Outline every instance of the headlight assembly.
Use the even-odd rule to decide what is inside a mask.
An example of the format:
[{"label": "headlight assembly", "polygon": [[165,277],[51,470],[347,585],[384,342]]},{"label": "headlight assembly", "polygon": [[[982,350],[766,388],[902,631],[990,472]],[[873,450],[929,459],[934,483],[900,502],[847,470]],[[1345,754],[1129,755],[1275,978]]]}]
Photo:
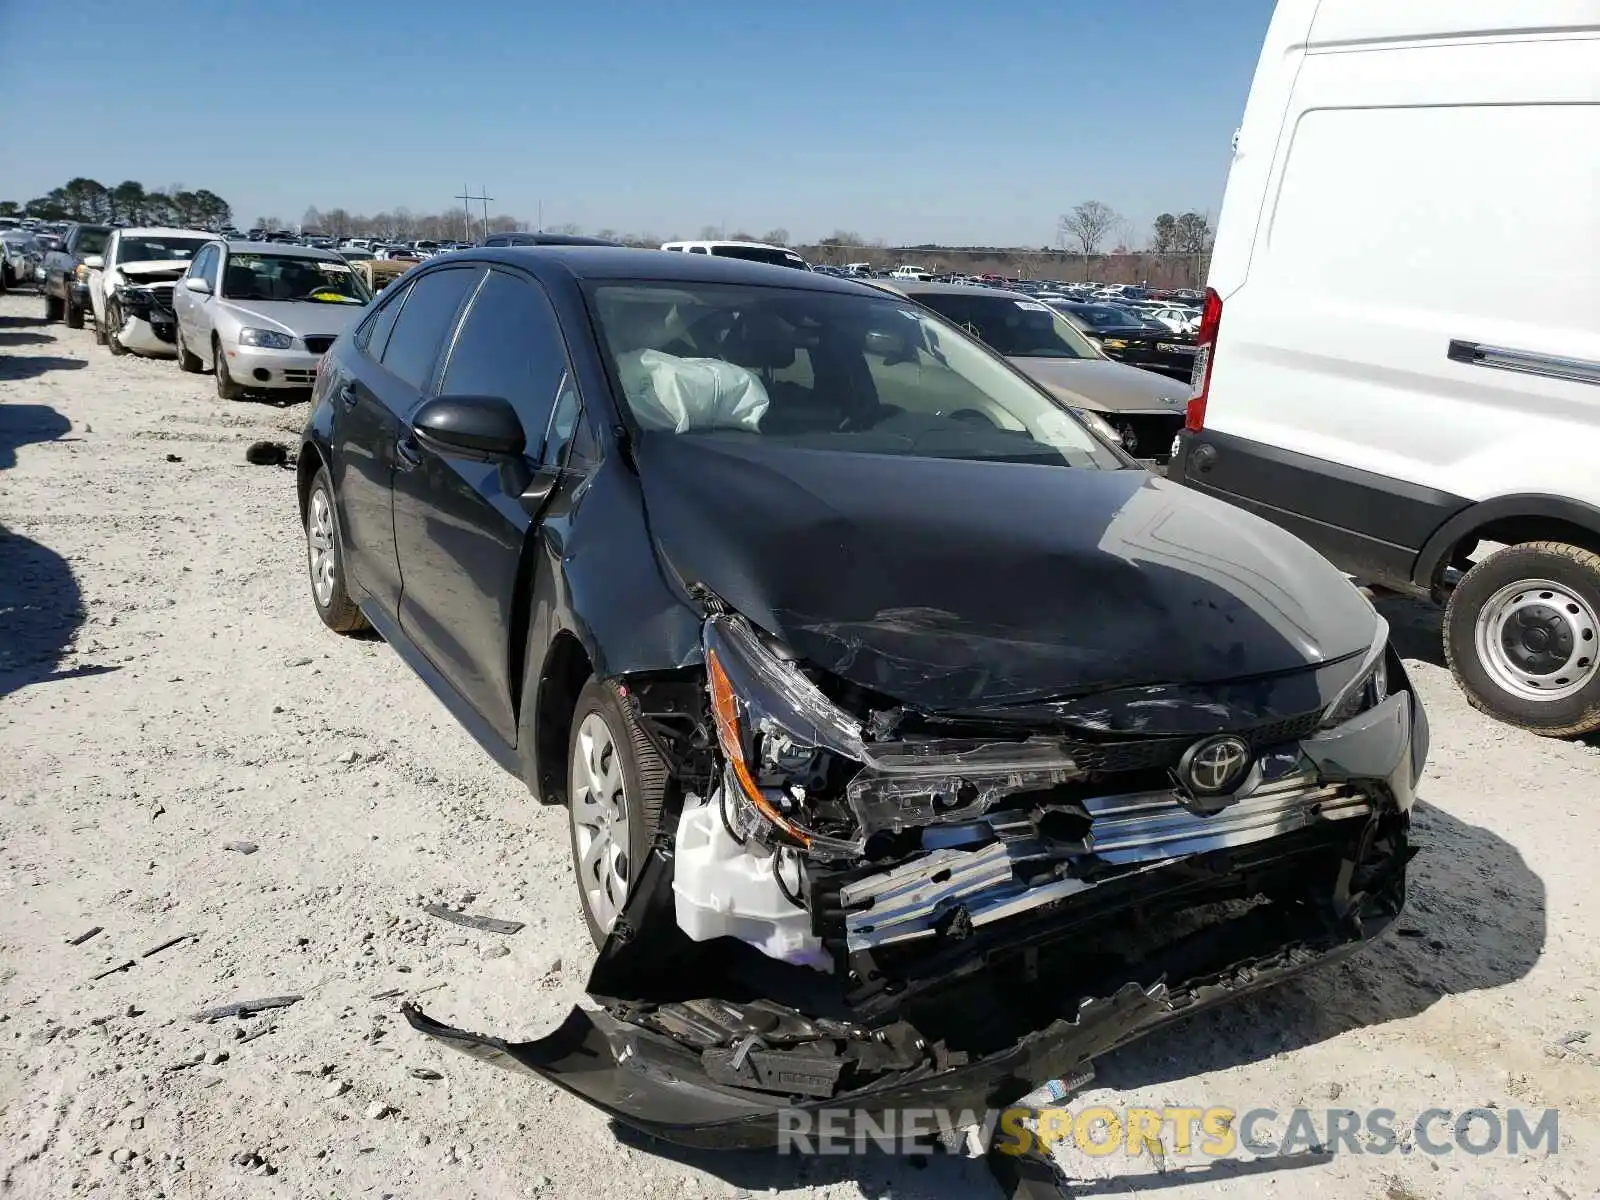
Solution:
[{"label": "headlight assembly", "polygon": [[706,622],[704,635],[711,708],[726,766],[725,793],[778,840],[829,857],[856,856],[865,843],[841,806],[818,803],[813,794],[830,784],[841,785],[860,767],[864,755],[859,728],[803,675],[765,646],[747,623],[734,617],[714,617]]},{"label": "headlight assembly", "polygon": [[276,331],[253,328],[245,328],[240,330],[238,342],[241,346],[286,350],[293,346],[294,338],[290,335]]},{"label": "headlight assembly", "polygon": [[1327,729],[1341,724],[1383,702],[1388,696],[1388,672],[1389,626],[1380,616],[1377,620],[1378,628],[1373,641],[1353,679],[1344,687],[1324,711],[1321,727]]}]

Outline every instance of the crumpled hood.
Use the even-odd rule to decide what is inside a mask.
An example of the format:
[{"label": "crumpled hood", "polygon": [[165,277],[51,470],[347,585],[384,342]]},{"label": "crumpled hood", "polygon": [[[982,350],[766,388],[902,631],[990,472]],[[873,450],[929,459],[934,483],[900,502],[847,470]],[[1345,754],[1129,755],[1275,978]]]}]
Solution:
[{"label": "crumpled hood", "polygon": [[128,280],[143,283],[176,280],[184,274],[190,265],[188,260],[153,260],[128,262],[117,264],[115,270]]},{"label": "crumpled hood", "polygon": [[232,311],[243,326],[276,329],[298,336],[337,336],[368,311],[365,304],[322,303],[310,301],[236,301],[224,299],[223,304]]},{"label": "crumpled hood", "polygon": [[688,584],[700,583],[817,667],[932,713],[1031,702],[1124,686],[1205,683],[1304,668],[1366,650],[1377,628],[1373,608],[1343,576],[1305,544],[1261,519],[1138,470],[1109,471],[804,450],[709,435],[644,433],[636,447],[651,534],[669,572]]},{"label": "crumpled hood", "polygon": [[1070,406],[1098,411],[1119,412],[1156,411],[1183,415],[1188,397],[1184,388],[1168,377],[1115,361],[1092,359],[1075,360],[1027,357],[1017,357],[1010,360],[1015,366]]}]

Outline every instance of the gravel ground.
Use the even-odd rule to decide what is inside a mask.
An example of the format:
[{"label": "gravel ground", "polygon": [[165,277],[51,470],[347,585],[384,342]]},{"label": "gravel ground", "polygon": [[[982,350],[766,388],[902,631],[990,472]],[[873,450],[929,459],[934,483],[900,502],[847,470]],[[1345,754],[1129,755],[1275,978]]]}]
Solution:
[{"label": "gravel ground", "polygon": [[[577,911],[562,813],[541,808],[487,759],[380,641],[340,639],[322,629],[308,601],[291,472],[245,465],[244,446],[261,437],[293,442],[307,407],[219,401],[208,377],[182,376],[171,362],[110,358],[88,332],[41,324],[38,297],[0,296],[0,1194],[30,1197],[399,1197],[658,1196],[999,1197],[981,1161],[683,1154],[616,1131],[596,1111],[542,1083],[474,1063],[411,1033],[397,1012],[404,995],[453,1023],[527,1038],[548,1030],[581,994],[591,956]],[[1600,1042],[1593,854],[1600,825],[1600,749],[1527,737],[1471,711],[1439,664],[1436,617],[1423,605],[1386,605],[1433,721],[1434,751],[1419,810],[1411,908],[1401,928],[1359,957],[1254,1000],[1197,1017],[1103,1061],[1090,1101],[1254,1108],[1390,1107],[1407,1120],[1425,1108],[1560,1108],[1558,1156],[1298,1155],[1250,1163],[1150,1157],[1064,1160],[1078,1195],[1381,1197],[1593,1196],[1600,1173]],[[510,938],[479,934],[422,915],[430,900],[527,923]],[[197,1023],[203,1007],[289,993],[300,1003],[248,1019]]]}]

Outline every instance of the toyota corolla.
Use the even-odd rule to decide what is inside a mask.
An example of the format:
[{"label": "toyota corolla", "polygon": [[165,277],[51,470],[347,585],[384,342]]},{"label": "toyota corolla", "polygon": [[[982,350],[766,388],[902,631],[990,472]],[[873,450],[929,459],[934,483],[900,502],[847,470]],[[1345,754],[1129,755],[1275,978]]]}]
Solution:
[{"label": "toyota corolla", "polygon": [[1410,813],[1427,746],[1425,718],[1379,617],[1359,591],[1308,547],[1270,524],[1149,475],[1008,362],[922,306],[846,280],[735,261],[610,248],[483,249],[436,257],[392,285],[323,360],[298,472],[312,603],[333,630],[374,626],[496,760],[568,815],[577,899],[600,951],[584,1007],[545,1038],[518,1044],[407,1012],[413,1026],[474,1056],[549,1079],[638,1128],[691,1145],[761,1145],[796,1110],[1000,1106],[1161,1024],[1349,952],[1383,931],[1403,908]]}]

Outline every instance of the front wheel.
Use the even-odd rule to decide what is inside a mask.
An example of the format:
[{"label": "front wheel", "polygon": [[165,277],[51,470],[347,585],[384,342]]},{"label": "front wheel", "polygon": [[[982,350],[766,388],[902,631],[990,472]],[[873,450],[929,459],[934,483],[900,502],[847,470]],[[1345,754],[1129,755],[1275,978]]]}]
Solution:
[{"label": "front wheel", "polygon": [[1543,736],[1564,737],[1600,730],[1600,553],[1557,542],[1535,542],[1506,547],[1476,564],[1464,575],[1450,597],[1444,624],[1446,659],[1470,703],[1484,712]]},{"label": "front wheel", "polygon": [[573,861],[585,923],[596,946],[603,944],[625,903],[649,853],[659,823],[667,782],[666,765],[635,719],[625,697],[613,683],[591,678],[580,694],[572,723],[567,792]]},{"label": "front wheel", "polygon": [[119,305],[114,300],[107,304],[105,312],[104,342],[112,356],[121,356],[128,352],[117,336],[117,332],[122,326],[123,320]]},{"label": "front wheel", "polygon": [[219,341],[213,341],[216,389],[219,398],[231,401],[242,400],[246,394],[246,389],[234,382],[228,369],[225,354]]}]

